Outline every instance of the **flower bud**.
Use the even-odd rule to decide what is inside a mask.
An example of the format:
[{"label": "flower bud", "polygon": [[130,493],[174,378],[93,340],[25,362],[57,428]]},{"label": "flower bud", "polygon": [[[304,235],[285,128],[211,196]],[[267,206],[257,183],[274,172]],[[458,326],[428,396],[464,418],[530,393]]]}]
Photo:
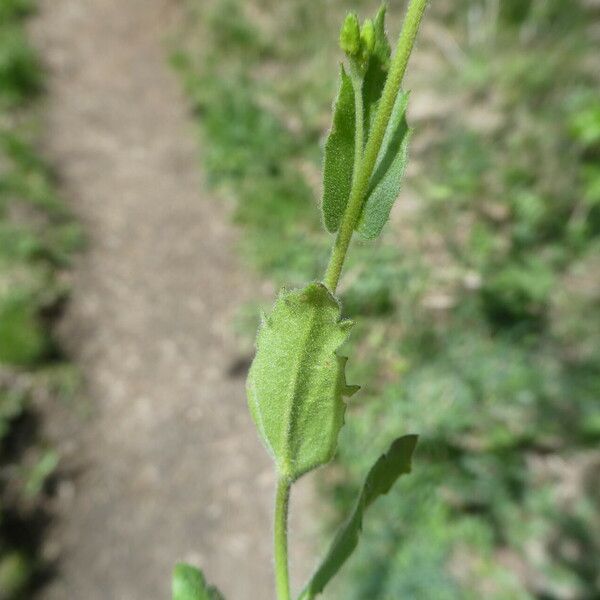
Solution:
[{"label": "flower bud", "polygon": [[339,40],[341,48],[351,59],[359,55],[361,47],[361,36],[358,18],[355,13],[349,13],[345,19],[340,34]]},{"label": "flower bud", "polygon": [[362,27],[360,36],[361,40],[361,52],[366,60],[372,54],[375,47],[375,30],[373,22],[371,19],[366,19]]}]

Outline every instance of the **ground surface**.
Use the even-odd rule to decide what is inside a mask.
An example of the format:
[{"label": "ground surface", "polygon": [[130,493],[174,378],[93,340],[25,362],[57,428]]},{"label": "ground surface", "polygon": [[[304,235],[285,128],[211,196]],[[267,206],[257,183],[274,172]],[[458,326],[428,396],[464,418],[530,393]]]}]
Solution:
[{"label": "ground surface", "polygon": [[177,81],[165,61],[164,37],[176,18],[176,2],[165,0],[44,0],[32,30],[49,68],[49,84],[46,120],[46,153],[61,177],[62,194],[70,201],[88,233],[89,247],[75,269],[73,298],[62,328],[63,339],[84,373],[91,416],[67,425],[53,424],[52,434],[60,443],[67,471],[74,474],[59,486],[56,524],[48,544],[48,553],[57,557],[57,575],[41,595],[47,600],[155,600],[168,598],[170,573],[174,561],[183,559],[202,565],[209,577],[232,599],[271,599],[270,513],[273,485],[270,463],[255,434],[244,404],[244,375],[230,375],[231,367],[240,356],[231,332],[231,318],[242,301],[255,293],[256,283],[237,262],[232,231],[225,208],[203,191],[193,130]]}]

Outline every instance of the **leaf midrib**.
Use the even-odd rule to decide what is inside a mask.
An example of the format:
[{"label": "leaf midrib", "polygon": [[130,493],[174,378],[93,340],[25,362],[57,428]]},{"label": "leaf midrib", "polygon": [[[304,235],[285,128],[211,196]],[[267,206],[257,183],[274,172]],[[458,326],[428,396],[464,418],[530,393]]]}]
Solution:
[{"label": "leaf midrib", "polygon": [[285,465],[288,471],[287,476],[292,479],[292,466],[290,452],[291,446],[290,442],[293,438],[293,432],[298,410],[298,404],[297,400],[298,390],[298,381],[300,374],[310,360],[312,353],[308,351],[308,342],[313,332],[319,307],[311,302],[309,323],[306,329],[306,333],[303,338],[291,381],[291,385],[288,394],[290,398],[286,422],[286,430],[284,454]]}]

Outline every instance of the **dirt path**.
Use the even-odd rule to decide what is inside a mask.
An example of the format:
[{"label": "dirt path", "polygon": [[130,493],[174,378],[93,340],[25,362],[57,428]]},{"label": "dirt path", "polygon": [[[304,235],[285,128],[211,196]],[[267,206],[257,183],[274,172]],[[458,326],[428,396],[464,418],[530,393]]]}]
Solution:
[{"label": "dirt path", "polygon": [[203,193],[193,129],[176,79],[165,62],[164,36],[173,20],[176,2],[164,0],[44,0],[32,31],[49,67],[46,150],[62,179],[62,192],[71,202],[87,230],[91,245],[75,270],[74,295],[62,332],[85,376],[93,416],[78,423],[78,433],[61,444],[67,466],[79,475],[59,487],[59,524],[50,539],[49,552],[58,555],[58,575],[42,595],[47,600],[161,600],[169,597],[170,571],[175,561],[185,559],[204,566],[209,577],[232,599],[271,599],[270,512],[273,484],[269,460],[257,440],[245,407],[242,377],[228,377],[229,368],[239,355],[230,332],[232,314],[255,285],[236,262],[233,236],[224,208]]}]

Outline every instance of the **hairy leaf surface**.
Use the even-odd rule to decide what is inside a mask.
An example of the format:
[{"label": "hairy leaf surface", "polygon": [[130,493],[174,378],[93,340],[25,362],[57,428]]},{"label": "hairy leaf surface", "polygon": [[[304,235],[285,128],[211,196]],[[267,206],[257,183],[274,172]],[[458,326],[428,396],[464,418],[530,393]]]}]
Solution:
[{"label": "hairy leaf surface", "polygon": [[334,105],[333,124],[326,142],[323,172],[323,190],[322,207],[324,223],[329,232],[334,232],[338,229],[348,201],[351,189],[353,173],[355,149],[355,102],[352,82],[342,65],[340,88]]},{"label": "hairy leaf surface", "polygon": [[375,37],[374,49],[369,59],[366,70],[363,83],[364,126],[365,132],[365,137],[368,137],[374,116],[376,112],[381,94],[387,77],[391,48],[385,32],[385,20],[386,8],[383,4],[377,14],[374,20],[374,31]]},{"label": "hairy leaf surface", "polygon": [[224,600],[224,598],[217,589],[207,584],[203,575],[200,570],[190,565],[179,563],[175,568],[173,573],[172,590],[172,600]]},{"label": "hairy leaf surface", "polygon": [[400,93],[397,98],[394,107],[370,183],[370,188],[356,229],[365,239],[374,239],[378,237],[388,219],[393,205],[399,194],[408,158],[408,148],[411,132],[406,119],[406,112],[408,101],[408,93]]},{"label": "hairy leaf surface", "polygon": [[379,497],[386,494],[401,475],[410,473],[412,456],[418,439],[417,435],[407,435],[394,440],[387,453],[379,458],[368,473],[351,515],[338,531],[326,555],[315,573],[301,595],[299,600],[311,600],[316,596],[321,593],[330,580],[334,577],[355,549],[358,543],[365,510]]},{"label": "hairy leaf surface", "polygon": [[359,388],[345,384],[345,357],[337,356],[336,351],[347,338],[353,322],[340,320],[340,305],[334,296],[321,283],[313,283],[302,289],[281,292],[269,316],[264,317],[257,338],[257,351],[247,379],[247,392],[250,411],[265,445],[275,460],[279,475],[290,480],[295,480],[303,474],[331,460],[336,447],[338,435],[343,423],[345,408],[344,395],[350,395]]}]

